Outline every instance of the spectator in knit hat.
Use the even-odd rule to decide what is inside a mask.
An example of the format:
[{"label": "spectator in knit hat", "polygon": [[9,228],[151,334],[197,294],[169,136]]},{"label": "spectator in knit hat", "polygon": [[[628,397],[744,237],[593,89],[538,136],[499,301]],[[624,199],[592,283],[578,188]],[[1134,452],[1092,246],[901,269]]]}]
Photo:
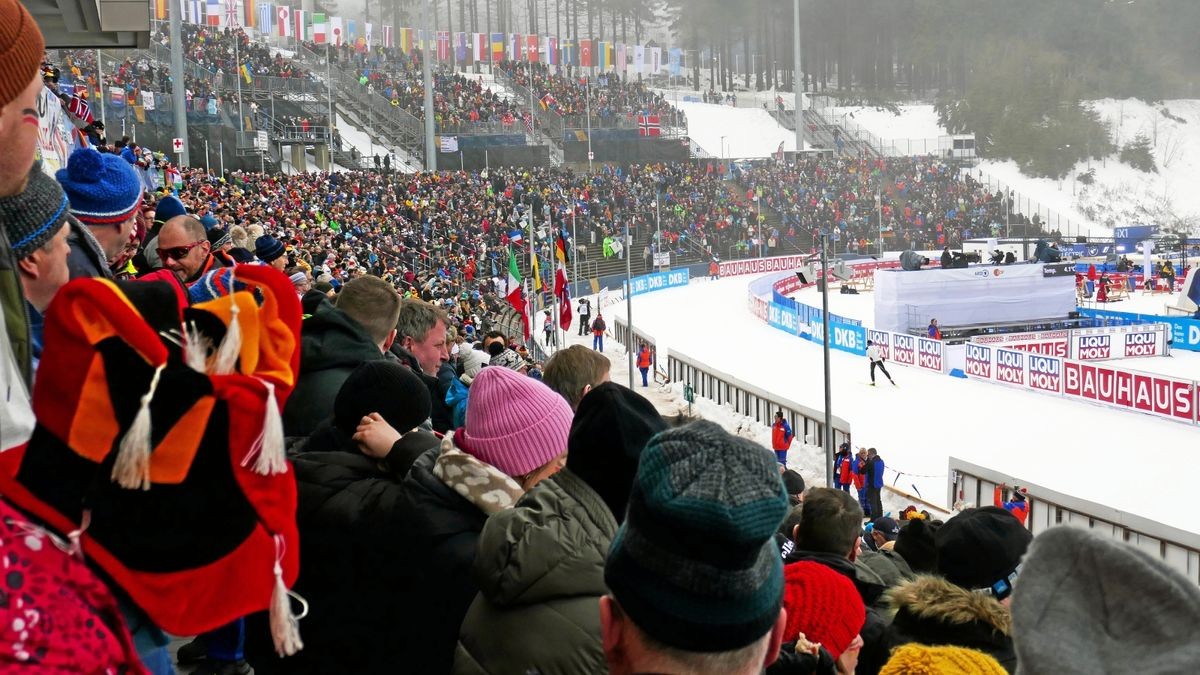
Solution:
[{"label": "spectator in knit hat", "polygon": [[935,533],[944,523],[940,520],[927,520],[923,518],[907,520],[896,540],[893,551],[905,560],[914,574],[932,574],[937,572],[937,555],[935,541]]},{"label": "spectator in knit hat", "polygon": [[572,417],[567,403],[542,384],[505,368],[484,367],[472,384],[465,427],[445,434],[440,447],[419,456],[403,485],[408,517],[406,566],[392,572],[412,581],[408,591],[392,600],[406,607],[407,621],[398,628],[394,663],[413,673],[444,673],[452,667],[459,627],[477,590],[472,573],[480,533],[490,515],[513,507],[525,493],[563,467]]},{"label": "spectator in knit hat", "polygon": [[71,213],[83,226],[73,224],[70,240],[71,252],[69,260],[72,278],[113,277],[110,266],[121,254],[131,239],[142,200],[143,186],[137,171],[132,165],[113,154],[101,153],[91,148],[80,148],[71,153],[66,167],[58,170],[55,176],[69,199]]},{"label": "spectator in knit hat", "polygon": [[[785,584],[783,602],[788,617],[782,639],[792,643],[802,636],[807,642],[819,644],[835,662],[837,672],[854,675],[862,642],[860,634],[865,618],[865,608],[852,582],[844,576],[823,565],[813,562],[798,562],[784,566]],[[789,671],[783,664],[790,658],[783,655],[790,651],[785,648],[779,662],[769,669],[770,673]]]},{"label": "spectator in knit hat", "polygon": [[606,554],[625,513],[640,454],[651,437],[668,426],[648,400],[623,387],[607,382],[584,397],[572,423],[566,469],[531,489],[515,508],[495,514],[483,527],[473,573],[481,588],[462,624],[454,672],[537,672],[543,675],[604,672],[605,660],[600,637],[599,598],[606,593],[603,575]]},{"label": "spectator in knit hat", "polygon": [[805,493],[798,520],[791,533],[795,545],[785,559],[786,564],[802,561],[817,562],[843,575],[853,583],[867,609],[866,619],[861,632],[863,647],[859,655],[858,673],[876,673],[886,660],[886,622],[879,608],[886,588],[881,579],[869,570],[856,566],[855,562],[860,554],[859,539],[863,514],[855,499],[839,488],[811,488]]},{"label": "spectator in knit hat", "polygon": [[611,593],[600,599],[600,615],[603,645],[611,673],[671,672],[738,674],[758,673],[777,658],[787,615],[782,609],[783,567],[772,537],[789,507],[773,453],[753,442],[731,435],[710,421],[699,421],[655,435],[641,455],[624,523],[619,527],[606,561],[605,581]]},{"label": "spectator in knit hat", "polygon": [[255,240],[255,256],[264,263],[282,272],[286,268],[287,264],[286,248],[283,244],[273,237],[269,235],[262,235]]},{"label": "spectator in knit hat", "polygon": [[1200,639],[1196,638],[1200,617],[1200,589],[1193,578],[1186,577],[1142,549],[1084,529],[1063,526],[1050,528],[1033,539],[1012,596],[1014,640],[1021,671],[1031,673],[1194,673],[1200,671]]},{"label": "spectator in knit hat", "polygon": [[[401,485],[417,455],[437,446],[440,440],[427,431],[413,430],[430,416],[429,391],[410,369],[392,361],[378,360],[362,364],[351,373],[337,394],[333,411],[292,458],[298,487],[297,523],[303,542],[300,565],[303,571],[293,590],[308,599],[310,610],[304,621],[304,650],[282,661],[273,651],[265,614],[249,623],[247,657],[257,673],[371,673],[395,671],[394,633],[404,622],[408,609],[396,599],[403,590],[403,577],[385,571],[399,566],[410,543],[402,526],[406,515]],[[356,433],[365,417],[372,419],[367,433]]]},{"label": "spectator in knit hat", "polygon": [[[932,647],[910,643],[896,649],[880,673],[884,675],[1005,675],[1006,671],[993,657],[977,650],[958,647],[942,646]],[[1092,672],[1103,672],[1103,668]]]},{"label": "spectator in knit hat", "polygon": [[1003,508],[989,506],[964,510],[937,530],[935,537],[939,576],[919,576],[889,592],[890,601],[896,613],[888,632],[888,644],[893,647],[910,643],[967,647],[988,653],[1010,672],[1014,671],[1017,661],[1012,642],[1012,621],[1009,609],[1010,597],[1020,569],[1020,562],[1033,536]]},{"label": "spectator in knit hat", "polygon": [[203,227],[193,216],[176,216],[164,225],[157,240],[157,253],[163,264],[164,268],[170,270],[180,281],[189,286],[209,271],[222,267],[222,263],[211,255],[211,246]]},{"label": "spectator in knit hat", "polygon": [[67,216],[67,200],[58,184],[37,167],[30,171],[27,187],[17,195],[0,198],[0,222],[8,239],[11,243],[29,316],[33,366],[35,371],[41,355],[43,323],[42,316],[59,289],[69,281],[67,236],[70,229],[65,227]]},{"label": "spectator in knit hat", "polygon": [[[34,162],[38,135],[38,98],[43,88],[40,71],[45,43],[40,30],[26,8],[15,0],[0,0],[0,148],[0,197],[12,197],[24,191]],[[34,419],[29,401],[29,392],[32,387],[30,327],[26,319],[17,262],[3,228],[0,228],[0,318],[0,387],[7,393],[4,405],[0,405],[0,428],[5,430],[4,438],[0,438],[0,450],[27,440],[33,429]]]},{"label": "spectator in knit hat", "polygon": [[493,367],[501,367],[509,369],[521,374],[527,374],[529,364],[518,352],[512,349],[506,349],[490,359],[489,365]]},{"label": "spectator in knit hat", "polygon": [[572,345],[558,351],[547,361],[543,374],[543,381],[566,399],[573,409],[577,408],[582,398],[592,389],[610,380],[611,362],[601,354],[582,345]]},{"label": "spectator in knit hat", "polygon": [[134,261],[139,269],[163,269],[163,261],[159,258],[157,250],[157,239],[165,223],[176,217],[187,215],[187,211],[183,203],[173,195],[168,195],[159,200],[154,209],[154,215],[152,224],[143,243],[142,255],[145,261]]},{"label": "spectator in knit hat", "polygon": [[305,319],[301,340],[300,374],[296,386],[284,407],[283,420],[285,435],[293,438],[310,436],[320,422],[332,413],[337,393],[351,373],[365,361],[383,360],[396,335],[396,320],[400,310],[400,299],[391,285],[374,276],[364,276],[347,283],[338,297],[336,307],[327,300],[322,300],[309,318]]}]

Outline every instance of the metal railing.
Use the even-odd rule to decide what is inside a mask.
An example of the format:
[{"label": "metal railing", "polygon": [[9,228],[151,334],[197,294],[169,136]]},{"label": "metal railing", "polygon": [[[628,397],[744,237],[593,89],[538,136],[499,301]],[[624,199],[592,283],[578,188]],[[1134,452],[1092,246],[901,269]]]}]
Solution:
[{"label": "metal railing", "polygon": [[1186,531],[1106,506],[1053,491],[951,456],[949,460],[950,481],[949,488],[949,503],[971,503],[979,506],[992,505],[994,488],[1002,483],[1011,484],[1015,481],[1028,490],[1029,510],[1025,526],[1035,535],[1057,525],[1065,525],[1089,529],[1106,537],[1132,544],[1185,575],[1194,583],[1200,583],[1200,534]]},{"label": "metal railing", "polygon": [[[1094,224],[1069,218],[1012,188],[1011,186],[995,177],[982,168],[974,168],[969,171],[980,183],[988,186],[989,190],[1010,195],[1013,212],[1021,214],[1030,219],[1037,217],[1044,232],[1059,231],[1064,237],[1089,236]],[[1095,225],[1099,235],[1110,236],[1110,231]]]},{"label": "metal railing", "polygon": [[[776,411],[782,411],[798,438],[811,445],[821,446],[824,438],[824,413],[786,398],[777,395],[711,367],[674,349],[670,349],[667,359],[667,376],[669,382],[681,382],[692,387],[696,395],[730,407],[736,412],[747,416],[764,425],[772,425]],[[832,417],[835,447],[849,437],[851,429],[849,423],[836,416]]]}]

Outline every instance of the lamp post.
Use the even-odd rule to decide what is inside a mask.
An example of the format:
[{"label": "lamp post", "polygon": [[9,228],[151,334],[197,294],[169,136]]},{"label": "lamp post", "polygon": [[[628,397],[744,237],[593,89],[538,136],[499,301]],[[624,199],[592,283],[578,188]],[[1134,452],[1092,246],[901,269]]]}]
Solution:
[{"label": "lamp post", "polygon": [[[632,322],[632,295],[631,258],[630,251],[625,250],[626,270],[626,289],[627,327],[628,334],[626,347],[628,366],[628,388],[634,389],[633,331]],[[630,248],[629,224],[626,218],[623,248],[626,249]]]},{"label": "lamp post", "polygon": [[821,281],[822,301],[822,338],[825,410],[824,411],[824,436],[822,444],[824,448],[826,482],[827,486],[833,486],[833,435],[831,405],[831,382],[829,332],[829,313],[828,302],[827,245],[831,238],[836,242],[837,234],[831,234],[829,229],[823,227],[820,231],[821,243],[821,270],[818,277]]},{"label": "lamp post", "polygon": [[661,191],[656,196],[655,204],[656,212],[657,245],[654,252],[661,251],[662,247],[661,224],[660,206],[661,198]]}]

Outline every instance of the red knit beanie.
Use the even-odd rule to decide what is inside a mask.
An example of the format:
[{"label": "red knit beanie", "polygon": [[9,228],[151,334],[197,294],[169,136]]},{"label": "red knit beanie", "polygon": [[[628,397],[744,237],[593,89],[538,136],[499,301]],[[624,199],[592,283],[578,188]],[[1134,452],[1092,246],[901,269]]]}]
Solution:
[{"label": "red knit beanie", "polygon": [[38,71],[43,58],[44,46],[44,39],[39,28],[26,8],[16,0],[0,0],[0,106],[8,105],[24,90],[29,86]]},{"label": "red knit beanie", "polygon": [[804,633],[808,642],[819,643],[837,660],[861,631],[865,621],[865,608],[857,589],[849,578],[820,563],[804,561],[785,565],[785,586],[783,603],[787,613],[784,641],[795,640],[799,633]]}]

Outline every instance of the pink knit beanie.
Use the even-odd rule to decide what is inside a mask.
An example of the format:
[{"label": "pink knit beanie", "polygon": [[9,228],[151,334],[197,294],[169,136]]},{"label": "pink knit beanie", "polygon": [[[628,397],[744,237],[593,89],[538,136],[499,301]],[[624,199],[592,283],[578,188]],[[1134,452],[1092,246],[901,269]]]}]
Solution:
[{"label": "pink knit beanie", "polygon": [[573,413],[565,399],[537,380],[503,367],[482,368],[471,384],[465,423],[466,441],[464,449],[479,459],[514,477],[524,475],[566,452]]}]

